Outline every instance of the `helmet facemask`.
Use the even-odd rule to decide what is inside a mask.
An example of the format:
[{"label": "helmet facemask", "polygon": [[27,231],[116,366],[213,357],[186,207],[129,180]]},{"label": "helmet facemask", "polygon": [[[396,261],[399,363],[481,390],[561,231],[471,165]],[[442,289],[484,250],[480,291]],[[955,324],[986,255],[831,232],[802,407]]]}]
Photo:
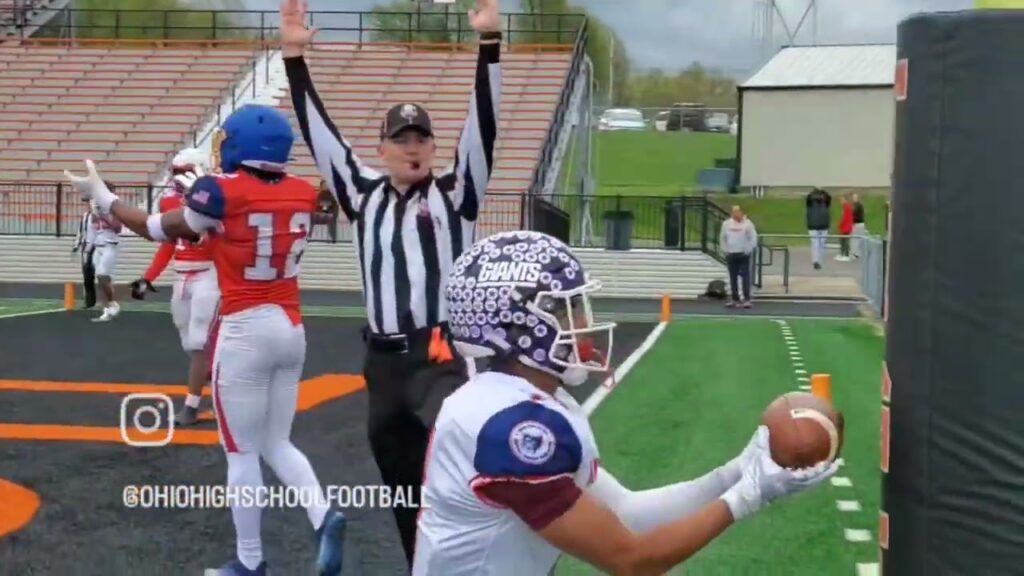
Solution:
[{"label": "helmet facemask", "polygon": [[[526,304],[526,308],[557,333],[548,352],[548,360],[560,369],[556,375],[568,386],[577,386],[584,383],[591,372],[605,372],[609,369],[612,351],[614,323],[595,323],[589,295],[601,288],[600,281],[590,281],[583,285],[568,291],[542,291]],[[547,367],[535,366],[543,370],[551,372]]]}]

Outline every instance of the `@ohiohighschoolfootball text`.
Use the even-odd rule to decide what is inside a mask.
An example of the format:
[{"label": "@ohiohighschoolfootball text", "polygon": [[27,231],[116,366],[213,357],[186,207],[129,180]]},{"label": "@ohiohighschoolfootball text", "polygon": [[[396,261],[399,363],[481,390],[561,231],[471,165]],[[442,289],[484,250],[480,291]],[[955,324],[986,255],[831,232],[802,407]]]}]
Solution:
[{"label": "@ohiohighschoolfootball text", "polygon": [[[323,487],[323,496],[313,489],[277,485],[269,486],[170,485],[126,485],[123,490],[123,505],[128,508],[153,509],[200,509],[240,507],[279,508],[305,508],[317,503],[345,508],[377,508],[406,507],[423,508],[420,486],[400,487],[396,489],[387,486],[373,485],[343,486],[332,485]],[[324,497],[327,502],[317,502]]]}]

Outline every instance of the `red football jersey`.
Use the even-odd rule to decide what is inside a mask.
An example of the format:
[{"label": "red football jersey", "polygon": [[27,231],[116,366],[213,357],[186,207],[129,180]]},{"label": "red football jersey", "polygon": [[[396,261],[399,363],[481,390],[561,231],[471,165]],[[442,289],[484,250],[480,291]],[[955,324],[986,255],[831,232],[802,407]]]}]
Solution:
[{"label": "red football jersey", "polygon": [[312,215],[318,208],[318,192],[311,184],[293,176],[286,176],[278,183],[269,183],[243,172],[203,177],[196,182],[186,198],[187,206],[196,212],[221,221],[221,229],[208,235],[207,243],[217,271],[222,298],[219,313],[225,315],[262,305],[273,304],[281,306],[296,325],[301,322],[298,276],[300,260],[305,249],[312,222]]},{"label": "red football jersey", "polygon": [[[175,244],[175,251],[173,257],[176,262],[209,262],[213,260],[207,243],[202,241],[195,243],[182,239],[178,239]],[[166,213],[185,206],[185,196],[177,194],[168,194],[161,198],[159,204],[159,209],[161,213]]]}]

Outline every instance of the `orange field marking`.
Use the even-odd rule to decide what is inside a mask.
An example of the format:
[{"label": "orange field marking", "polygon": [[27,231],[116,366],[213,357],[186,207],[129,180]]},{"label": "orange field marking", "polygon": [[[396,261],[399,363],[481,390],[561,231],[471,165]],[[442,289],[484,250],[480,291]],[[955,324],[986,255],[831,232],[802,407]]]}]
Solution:
[{"label": "orange field marking", "polygon": [[[0,424],[0,439],[11,440],[71,441],[125,443],[119,427],[37,424]],[[171,444],[196,445],[216,445],[219,441],[217,431],[181,429],[175,429]],[[138,432],[129,436],[134,440],[143,440],[147,436]],[[158,433],[150,436],[159,436]]]},{"label": "orange field marking", "polygon": [[3,504],[0,508],[0,538],[17,531],[24,527],[33,519],[41,504],[41,500],[38,494],[24,487],[5,480],[0,479],[0,500]]},{"label": "orange field marking", "polygon": [[[119,426],[94,426],[35,424],[11,424],[0,423],[0,440],[27,440],[125,443]],[[8,380],[0,380],[0,391],[22,391],[44,393],[90,393],[124,395],[135,393],[157,393],[172,396],[185,396],[188,390],[182,385],[122,384]],[[300,383],[297,405],[297,411],[304,412],[330,401],[362,390],[366,386],[363,377],[349,374],[329,374],[311,378]],[[214,430],[199,430],[175,428],[170,444],[183,445],[215,445],[219,443],[218,433]],[[145,440],[148,436],[136,431],[129,434],[132,440]],[[206,420],[214,420],[213,412],[203,412],[200,417]],[[159,437],[164,432],[158,431],[150,436]],[[203,394],[209,396],[209,387],[205,387]],[[119,416],[115,413],[110,416],[115,421]]]},{"label": "orange field marking", "polygon": [[[45,393],[49,392],[60,393],[91,393],[110,394],[157,393],[172,396],[184,396],[188,393],[185,385],[120,384],[108,383],[74,382],[44,381],[0,380],[0,391],[20,391]],[[209,386],[203,389],[203,396],[210,396]]]}]

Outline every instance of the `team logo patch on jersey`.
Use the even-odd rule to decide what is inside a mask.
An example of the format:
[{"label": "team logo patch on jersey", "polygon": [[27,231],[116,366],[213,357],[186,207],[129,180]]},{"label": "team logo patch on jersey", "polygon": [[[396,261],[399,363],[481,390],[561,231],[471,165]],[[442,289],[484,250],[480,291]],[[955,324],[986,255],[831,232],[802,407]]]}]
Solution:
[{"label": "team logo patch on jersey", "polygon": [[537,465],[542,464],[550,459],[554,453],[556,443],[554,435],[549,428],[536,421],[526,421],[518,424],[512,429],[509,440],[511,450],[518,459],[528,464]]}]

